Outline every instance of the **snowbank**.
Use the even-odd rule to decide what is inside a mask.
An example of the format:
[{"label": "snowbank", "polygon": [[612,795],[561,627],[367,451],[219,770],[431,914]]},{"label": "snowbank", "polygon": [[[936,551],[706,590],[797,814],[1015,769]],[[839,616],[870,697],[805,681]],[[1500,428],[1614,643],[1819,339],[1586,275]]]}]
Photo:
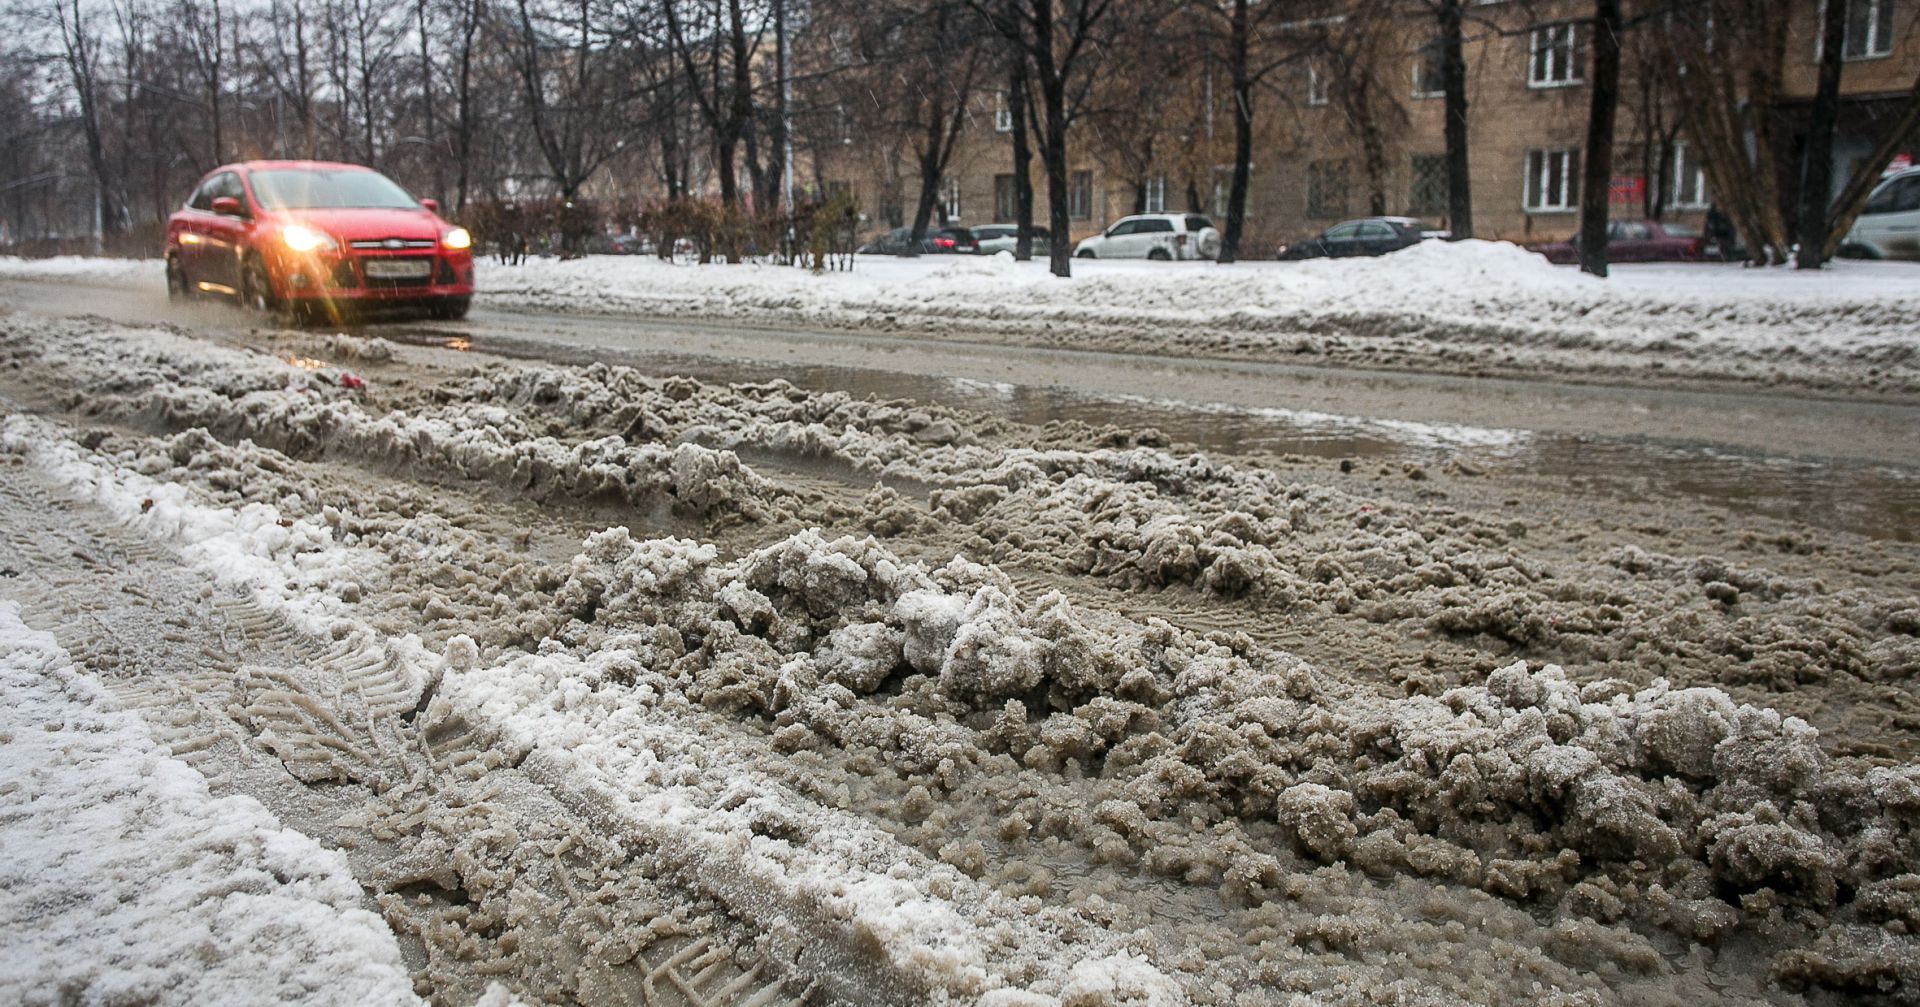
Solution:
[{"label": "snowbank", "polygon": [[159,748],[136,717],[115,711],[106,692],[76,671],[53,637],[24,626],[15,603],[0,602],[0,744],[0,1000],[17,1003],[211,1003],[390,1004],[418,1002],[390,929],[359,904],[361,893],[342,856],[281,825],[252,798],[211,798],[200,775]]},{"label": "snowbank", "polygon": [[[1709,264],[1621,265],[1604,281],[1561,267],[1508,242],[1430,242],[1377,258],[1233,264],[1076,261],[1072,279],[1052,278],[1042,262],[1017,263],[1006,257],[932,256],[917,260],[862,256],[855,271],[818,274],[764,264],[682,266],[645,256],[532,261],[512,267],[482,261],[477,270],[480,303],[505,308],[795,326],[1158,354],[1439,369],[1460,372],[1604,374],[1615,379],[1681,378],[1800,383],[1833,390],[1911,393],[1920,389],[1920,361],[1912,319],[1920,315],[1920,270],[1909,264],[1839,261],[1816,273]],[[160,288],[158,263],[62,258],[45,260],[0,259],[0,276]]]}]

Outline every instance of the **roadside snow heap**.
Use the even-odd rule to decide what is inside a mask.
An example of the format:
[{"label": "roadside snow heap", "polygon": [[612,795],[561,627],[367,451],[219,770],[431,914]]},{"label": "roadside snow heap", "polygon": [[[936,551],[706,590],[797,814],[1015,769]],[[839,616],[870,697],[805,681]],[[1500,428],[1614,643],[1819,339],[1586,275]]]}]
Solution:
[{"label": "roadside snow heap", "polygon": [[[1910,337],[1920,304],[1910,264],[1840,261],[1808,273],[1713,264],[1626,264],[1602,282],[1504,241],[1426,242],[1383,257],[1238,264],[1076,261],[1070,281],[1048,276],[1043,262],[1020,263],[1001,257],[934,256],[912,261],[864,256],[855,271],[820,274],[769,264],[682,266],[645,256],[598,256],[568,261],[536,259],[515,267],[481,265],[478,297],[484,306],[565,314],[592,313],[901,334],[914,340],[953,339],[1166,355],[1434,370],[1456,373],[1804,386],[1837,396],[1907,394],[1920,390],[1920,358]],[[0,277],[163,290],[160,263],[78,258],[0,259]]]}]

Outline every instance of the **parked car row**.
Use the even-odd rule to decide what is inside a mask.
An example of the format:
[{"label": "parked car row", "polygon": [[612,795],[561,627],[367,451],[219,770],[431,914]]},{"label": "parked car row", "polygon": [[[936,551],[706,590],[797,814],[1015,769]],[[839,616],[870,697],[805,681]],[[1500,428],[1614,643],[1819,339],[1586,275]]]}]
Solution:
[{"label": "parked car row", "polygon": [[[1131,215],[1074,245],[1077,258],[1180,260],[1217,258],[1221,242],[1220,233],[1204,215],[1164,214]],[[1893,173],[1877,187],[1841,248],[1841,254],[1855,257],[1920,259],[1920,167]],[[1278,246],[1275,257],[1282,260],[1378,256],[1449,235],[1411,217],[1378,216],[1342,221],[1316,236]],[[1609,221],[1607,232],[1608,260],[1614,263],[1739,259],[1742,250],[1714,240],[1692,226],[1670,221],[1626,219]],[[1018,231],[1013,224],[993,224],[973,228],[947,227],[930,229],[918,248],[918,254],[962,253],[987,254],[1013,250]],[[896,228],[859,249],[865,254],[908,255],[912,229]],[[1569,264],[1579,261],[1580,235],[1565,240],[1526,246],[1554,263]],[[1037,232],[1033,237],[1033,254],[1047,256],[1050,247],[1047,235]]]}]

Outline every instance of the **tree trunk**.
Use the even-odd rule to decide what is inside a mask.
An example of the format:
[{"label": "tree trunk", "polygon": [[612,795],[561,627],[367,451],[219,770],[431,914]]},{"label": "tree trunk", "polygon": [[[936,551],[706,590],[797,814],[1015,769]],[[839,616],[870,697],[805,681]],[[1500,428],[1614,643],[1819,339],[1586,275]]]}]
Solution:
[{"label": "tree trunk", "polygon": [[1579,230],[1580,270],[1599,277],[1608,276],[1608,247],[1607,234],[1613,163],[1613,142],[1620,73],[1620,32],[1623,26],[1620,0],[1596,0],[1593,27],[1591,100]]},{"label": "tree trunk", "polygon": [[1063,278],[1071,275],[1071,253],[1068,187],[1067,143],[1063,88],[1057,79],[1043,79],[1043,93],[1046,115],[1046,131],[1042,153],[1048,180],[1050,267],[1052,274]]},{"label": "tree trunk", "polygon": [[1013,122],[1013,173],[1017,230],[1014,255],[1017,261],[1030,261],[1032,256],[1034,196],[1031,176],[1032,154],[1029,143],[1028,129],[1030,106],[1026,57],[1024,52],[1015,52],[1017,61],[1010,84],[1009,100]]},{"label": "tree trunk", "polygon": [[1469,150],[1467,76],[1463,50],[1461,0],[1440,0],[1439,13],[1445,112],[1445,154],[1448,183],[1448,227],[1454,240],[1474,237]]},{"label": "tree trunk", "polygon": [[1818,269],[1824,262],[1828,243],[1829,209],[1832,192],[1832,153],[1835,118],[1838,112],[1844,52],[1845,29],[1849,3],[1842,0],[1829,0],[1824,6],[1817,90],[1812,107],[1801,168],[1797,226],[1799,244],[1795,266],[1800,269]]},{"label": "tree trunk", "polygon": [[1229,37],[1229,66],[1235,128],[1235,149],[1224,232],[1216,261],[1222,265],[1236,262],[1245,224],[1245,210],[1252,152],[1252,91],[1249,71],[1248,0],[1234,0]]},{"label": "tree trunk", "polygon": [[445,198],[445,181],[444,160],[438,147],[438,125],[435,110],[429,23],[427,0],[417,0],[416,12],[419,31],[421,100],[424,119],[424,138],[427,142],[427,151],[433,183],[433,196],[437,201]]}]

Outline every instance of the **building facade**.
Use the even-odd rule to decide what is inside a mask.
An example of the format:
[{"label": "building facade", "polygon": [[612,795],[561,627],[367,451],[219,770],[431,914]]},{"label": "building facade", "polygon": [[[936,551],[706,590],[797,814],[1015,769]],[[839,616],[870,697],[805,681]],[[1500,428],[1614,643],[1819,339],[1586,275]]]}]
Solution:
[{"label": "building facade", "polygon": [[[1300,29],[1313,32],[1256,93],[1254,151],[1243,256],[1263,257],[1282,244],[1376,209],[1448,227],[1443,99],[1433,18],[1407,13],[1332,32],[1323,21]],[[1526,242],[1559,240],[1576,229],[1589,107],[1591,4],[1583,0],[1483,0],[1473,4],[1464,48],[1469,105],[1469,148],[1476,236]],[[1069,209],[1076,241],[1133,212],[1196,211],[1224,218],[1234,127],[1223,87],[1195,57],[1191,74],[1171,88],[1147,82],[1154,93],[1137,102],[1124,92],[1074,126],[1069,163]],[[1713,201],[1701,158],[1682,132],[1651,26],[1642,22],[1625,39],[1610,199],[1618,218],[1656,217],[1697,224]],[[1851,0],[1834,159],[1836,192],[1906,102],[1920,67],[1920,0]],[[1003,90],[986,89],[977,94],[936,201],[936,220],[971,225],[1014,220],[1011,115]],[[815,185],[854,191],[871,231],[910,223],[919,185],[909,157],[860,136],[815,156]],[[1817,76],[1820,0],[1794,0],[1773,128],[1780,172],[1796,174]],[[1045,181],[1035,158],[1036,221],[1045,226]],[[1797,180],[1783,177],[1781,192],[1797,191]]]}]

